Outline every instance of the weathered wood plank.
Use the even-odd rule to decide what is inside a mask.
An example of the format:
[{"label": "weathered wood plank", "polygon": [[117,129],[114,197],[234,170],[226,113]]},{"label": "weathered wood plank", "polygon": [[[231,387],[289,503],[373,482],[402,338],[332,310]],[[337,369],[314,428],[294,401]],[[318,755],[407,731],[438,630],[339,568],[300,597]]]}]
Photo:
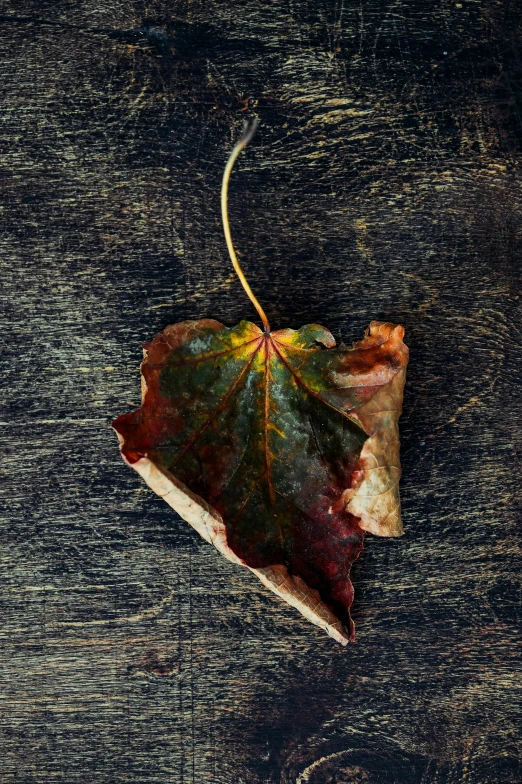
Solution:
[{"label": "weathered wood plank", "polygon": [[[2,182],[3,486],[1,632],[3,651],[1,781],[171,784],[316,784],[358,782],[507,784],[520,781],[520,569],[521,339],[520,8],[511,2],[334,2],[124,2],[45,3],[23,0],[4,4],[0,19],[2,67]],[[232,229],[251,283],[276,328],[318,320],[347,342],[357,339],[373,317],[403,323],[412,354],[402,421],[405,538],[393,541],[370,538],[354,572],[357,642],[344,650],[264,590],[254,578],[224,561],[123,465],[109,421],[139,403],[140,344],[177,319],[211,316],[231,324],[253,313],[229,267],[219,219],[219,183],[224,162],[245,116],[259,115],[261,129],[234,173],[230,197]]]}]

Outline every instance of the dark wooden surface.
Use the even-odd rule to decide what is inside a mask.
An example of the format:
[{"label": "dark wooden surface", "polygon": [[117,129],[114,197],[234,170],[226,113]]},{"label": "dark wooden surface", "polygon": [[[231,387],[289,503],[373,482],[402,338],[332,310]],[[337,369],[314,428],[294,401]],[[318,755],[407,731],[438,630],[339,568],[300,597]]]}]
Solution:
[{"label": "dark wooden surface", "polygon": [[[521,225],[522,66],[520,5],[514,0],[389,0],[243,0],[84,0],[14,0],[1,3],[2,343],[2,655],[0,779],[4,783],[124,784],[513,784],[520,781],[520,523],[522,426]],[[354,571],[357,642],[344,650],[208,546],[122,463],[109,421],[139,404],[140,345],[173,321],[211,316],[232,324],[254,314],[232,273],[221,231],[218,198],[223,164],[246,116],[260,116],[259,133],[234,173],[230,198],[233,231],[246,271],[275,328],[319,321],[347,342],[359,338],[372,318],[403,323],[411,353],[402,429],[404,539],[369,538]]]}]

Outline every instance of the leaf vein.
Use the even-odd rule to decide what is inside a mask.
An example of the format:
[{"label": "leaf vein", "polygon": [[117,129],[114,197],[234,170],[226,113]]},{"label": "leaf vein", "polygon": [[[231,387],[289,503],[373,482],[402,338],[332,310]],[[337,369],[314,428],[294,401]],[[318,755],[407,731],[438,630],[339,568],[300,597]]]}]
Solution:
[{"label": "leaf vein", "polygon": [[[174,467],[199,438],[203,433],[213,422],[218,415],[224,408],[229,399],[252,364],[256,355],[259,350],[258,346],[238,376],[227,391],[221,402],[209,417],[205,421],[186,444],[182,446],[180,451],[171,466]],[[260,339],[260,345],[262,339]]]}]

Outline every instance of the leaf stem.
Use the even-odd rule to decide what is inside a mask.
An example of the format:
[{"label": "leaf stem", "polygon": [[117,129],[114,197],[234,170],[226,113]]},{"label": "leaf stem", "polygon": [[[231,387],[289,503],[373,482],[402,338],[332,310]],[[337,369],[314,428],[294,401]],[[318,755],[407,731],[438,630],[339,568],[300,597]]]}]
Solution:
[{"label": "leaf stem", "polygon": [[228,218],[228,187],[231,173],[236,159],[252,138],[258,125],[258,120],[254,119],[251,123],[245,122],[242,134],[232,151],[225,168],[223,176],[221,194],[221,204],[223,228],[230,257],[235,271],[245,291],[258,313],[262,321],[265,332],[270,332],[270,326],[266,314],[255,296],[241,268],[233,245]]}]

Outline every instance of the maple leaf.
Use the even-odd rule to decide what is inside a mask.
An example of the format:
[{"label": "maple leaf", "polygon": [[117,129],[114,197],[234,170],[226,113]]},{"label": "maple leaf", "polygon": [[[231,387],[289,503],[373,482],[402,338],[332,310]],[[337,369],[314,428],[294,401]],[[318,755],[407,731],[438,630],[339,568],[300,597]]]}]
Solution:
[{"label": "maple leaf", "polygon": [[226,215],[227,172],[224,173],[224,229],[234,265],[263,322],[264,331],[246,320],[231,329],[210,318],[171,325],[146,346],[142,366],[143,398],[141,408],[114,421],[124,459],[143,477],[147,484],[226,557],[249,568],[268,587],[343,644],[355,638],[349,610],[354,596],[349,570],[362,549],[365,530],[384,537],[402,534],[398,488],[400,473],[398,426],[408,355],[401,326],[373,321],[362,340],[351,348],[337,347],[330,332],[317,324],[272,332],[264,313],[243,276],[233,250]]}]

